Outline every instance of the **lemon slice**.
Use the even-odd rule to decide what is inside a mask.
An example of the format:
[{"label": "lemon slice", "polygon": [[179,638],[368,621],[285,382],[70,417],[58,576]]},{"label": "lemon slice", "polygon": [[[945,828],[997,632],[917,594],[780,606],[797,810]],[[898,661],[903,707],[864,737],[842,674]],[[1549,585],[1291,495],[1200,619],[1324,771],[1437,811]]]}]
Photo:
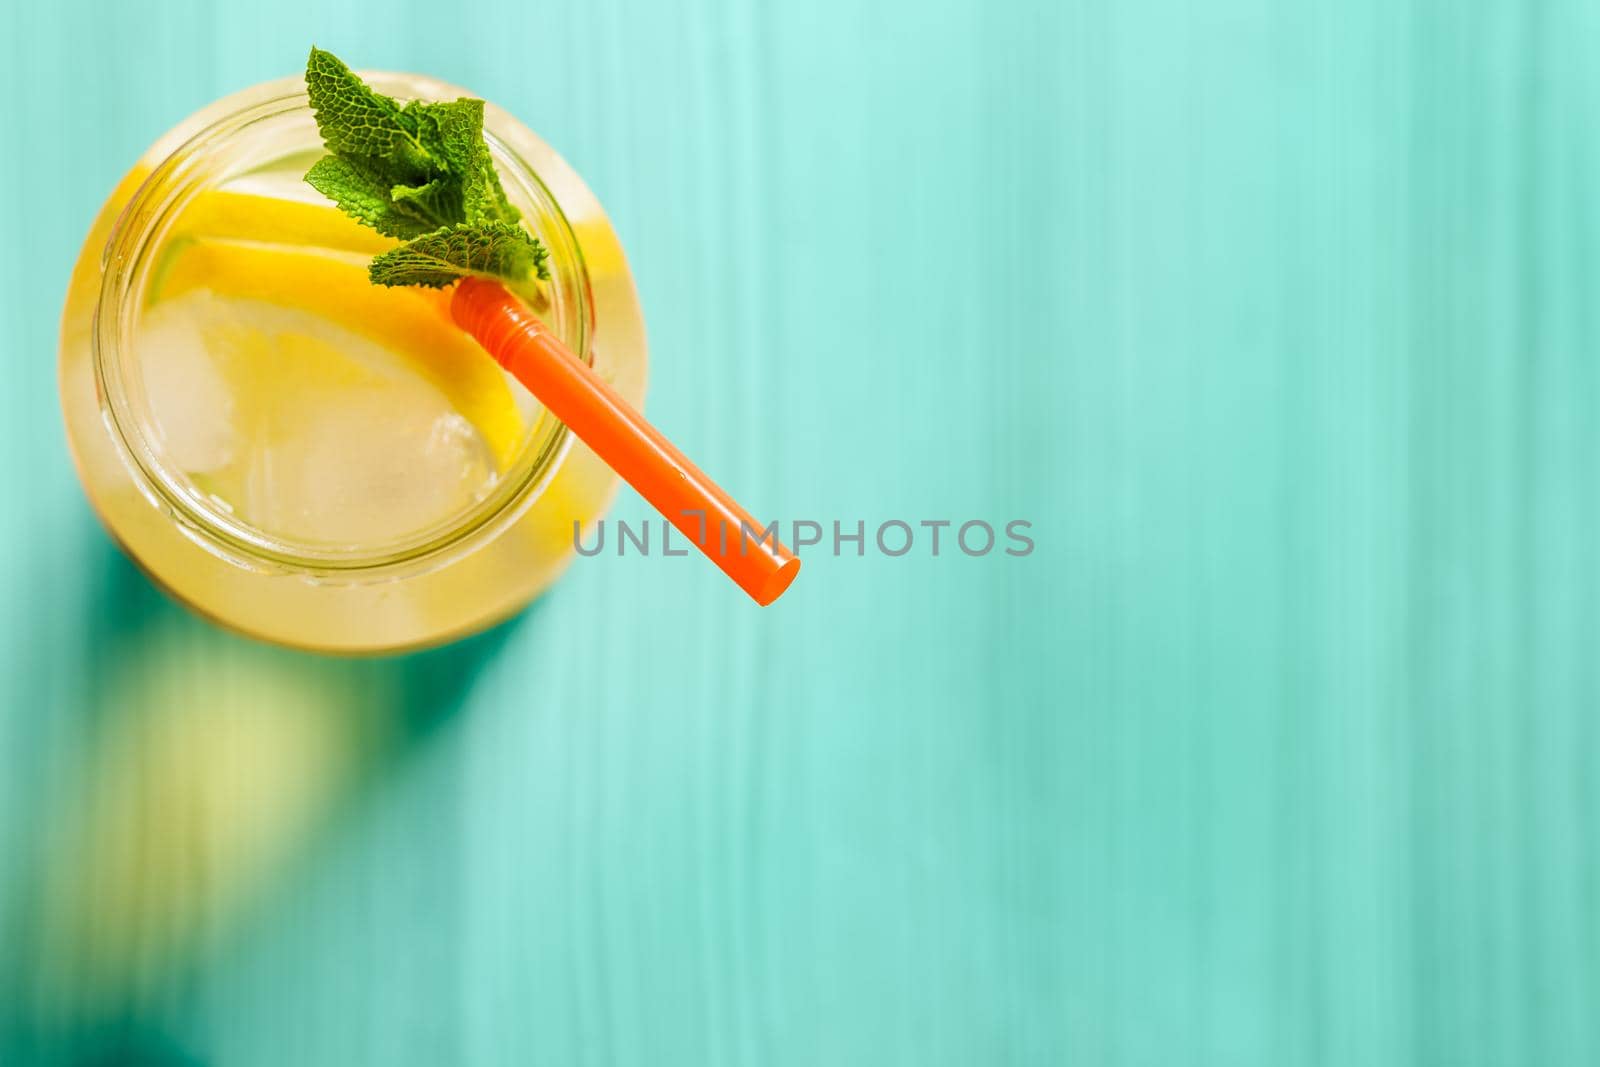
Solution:
[{"label": "lemon slice", "polygon": [[150,302],[174,299],[201,288],[225,297],[255,300],[314,313],[365,337],[397,355],[445,396],[454,409],[478,430],[500,470],[505,470],[523,444],[525,423],[504,373],[486,352],[450,321],[447,296],[436,291],[382,287],[370,283],[364,266],[316,253],[212,239],[197,239],[176,244],[151,285]]},{"label": "lemon slice", "polygon": [[398,243],[361,224],[330,205],[222,189],[210,189],[197,194],[179,213],[172,230],[174,238],[226,239],[299,246],[310,246],[372,255],[392,248]]}]

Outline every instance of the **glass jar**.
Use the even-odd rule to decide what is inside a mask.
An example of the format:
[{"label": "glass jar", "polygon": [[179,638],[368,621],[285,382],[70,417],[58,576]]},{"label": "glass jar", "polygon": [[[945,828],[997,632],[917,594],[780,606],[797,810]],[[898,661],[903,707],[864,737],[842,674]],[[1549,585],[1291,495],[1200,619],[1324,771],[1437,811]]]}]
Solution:
[{"label": "glass jar", "polygon": [[[139,382],[141,348],[132,325],[173,222],[197,194],[276,160],[314,159],[322,145],[299,78],[254,87],[205,107],[158,141],[129,172],[100,210],[72,274],[61,327],[60,385],[69,441],[87,497],[110,533],[155,581],[198,612],[242,633],[296,647],[347,654],[413,649],[463,636],[510,616],[549,586],[572,557],[576,528],[597,519],[617,486],[613,473],[547,413],[537,417],[492,487],[472,503],[431,527],[353,544],[308,543],[254,527],[193,484],[165,452]],[[509,198],[550,253],[545,321],[632,403],[642,407],[647,363],[644,329],[633,283],[615,233],[597,201],[574,171],[525,126],[491,104],[485,110],[485,134]],[[375,89],[398,98],[436,100],[471,95],[450,85],[414,75],[364,74]]]}]

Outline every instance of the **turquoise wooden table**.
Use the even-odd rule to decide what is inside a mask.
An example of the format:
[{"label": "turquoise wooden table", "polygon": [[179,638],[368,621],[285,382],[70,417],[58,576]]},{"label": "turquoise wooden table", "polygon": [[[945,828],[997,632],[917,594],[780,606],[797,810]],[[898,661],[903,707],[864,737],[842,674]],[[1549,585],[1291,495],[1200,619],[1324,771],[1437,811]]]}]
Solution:
[{"label": "turquoise wooden table", "polygon": [[[0,1063],[39,1064],[1045,1065],[1576,1064],[1600,1063],[1600,564],[1600,334],[1600,4],[1477,0],[912,2],[477,3],[467,19],[430,4],[74,3],[8,5],[0,19],[0,127],[10,162],[0,223],[0,460],[6,495],[0,529]],[[226,637],[166,601],[110,546],[76,488],[54,399],[55,320],[76,246],[113,179],[155,136],[211,98],[295,70],[313,41],[366,66],[421,70],[469,86],[527,120],[584,174],[611,212],[636,271],[654,351],[650,413],[727,484],[775,516],[868,524],[866,554],[814,552],[787,598],[762,612],[695,559],[581,559],[553,593],[517,621],[474,641],[407,659],[343,663]],[[1032,555],[881,554],[869,532],[885,520],[1031,521]],[[626,494],[612,516],[647,516]]]}]

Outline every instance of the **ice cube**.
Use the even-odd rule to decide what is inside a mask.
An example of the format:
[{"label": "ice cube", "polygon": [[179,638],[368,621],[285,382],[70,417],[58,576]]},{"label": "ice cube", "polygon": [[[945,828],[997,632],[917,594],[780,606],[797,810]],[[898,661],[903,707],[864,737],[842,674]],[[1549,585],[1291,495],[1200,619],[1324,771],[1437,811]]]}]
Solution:
[{"label": "ice cube", "polygon": [[206,474],[225,468],[235,457],[238,446],[231,389],[212,357],[197,323],[215,317],[217,299],[208,293],[197,293],[186,300],[153,308],[144,313],[135,337],[135,356],[140,369],[155,445],[169,463],[187,474]]},{"label": "ice cube", "polygon": [[[481,436],[466,419],[452,410],[441,392],[408,370],[395,367],[393,357],[361,338],[340,337],[337,353],[364,373],[317,376],[298,375],[274,390],[260,430],[249,437],[252,456],[245,479],[246,519],[273,533],[312,543],[372,544],[416,532],[444,522],[476,502],[492,479],[493,464]],[[371,373],[373,366],[391,373]]]}]

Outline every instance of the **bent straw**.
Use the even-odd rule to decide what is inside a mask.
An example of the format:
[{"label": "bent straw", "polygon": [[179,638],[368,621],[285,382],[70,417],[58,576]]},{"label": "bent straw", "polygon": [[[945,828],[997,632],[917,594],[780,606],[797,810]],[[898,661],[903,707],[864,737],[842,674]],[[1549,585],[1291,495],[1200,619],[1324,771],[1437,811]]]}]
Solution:
[{"label": "bent straw", "polygon": [[607,383],[550,332],[540,320],[499,283],[470,275],[457,285],[451,304],[452,318],[529,391],[762,607],[774,602],[797,576],[801,561],[774,537],[769,541],[745,533],[762,529],[748,513],[701,471]]}]

